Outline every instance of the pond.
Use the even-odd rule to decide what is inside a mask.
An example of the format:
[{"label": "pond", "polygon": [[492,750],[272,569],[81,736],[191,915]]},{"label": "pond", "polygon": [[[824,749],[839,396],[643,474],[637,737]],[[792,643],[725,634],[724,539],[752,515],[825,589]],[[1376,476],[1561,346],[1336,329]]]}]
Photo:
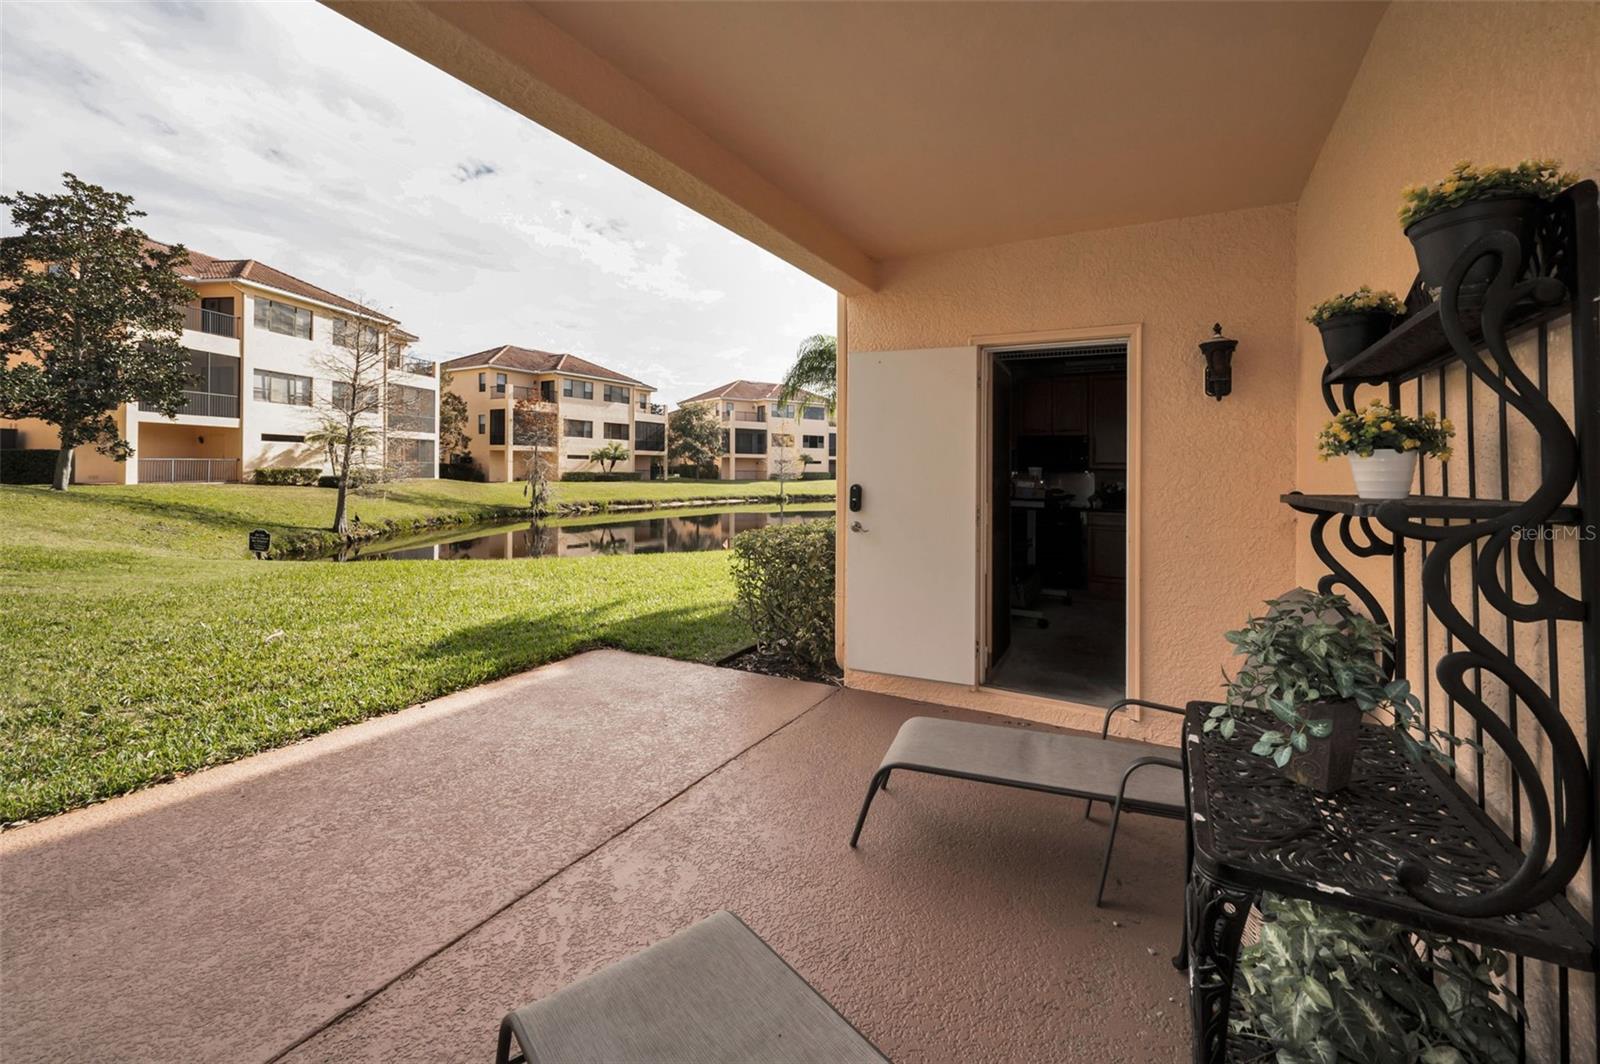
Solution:
[{"label": "pond", "polygon": [[515,523],[452,529],[425,537],[373,542],[352,546],[337,560],[507,560],[525,558],[685,552],[727,549],[735,534],[773,524],[832,519],[833,508],[790,508],[781,516],[775,508],[719,511],[652,516],[614,514],[541,521],[537,525],[524,520]]}]

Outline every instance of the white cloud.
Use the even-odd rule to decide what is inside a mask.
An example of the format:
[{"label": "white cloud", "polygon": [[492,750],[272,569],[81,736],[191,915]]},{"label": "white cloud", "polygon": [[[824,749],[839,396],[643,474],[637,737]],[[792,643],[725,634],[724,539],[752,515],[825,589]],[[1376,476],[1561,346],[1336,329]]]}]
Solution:
[{"label": "white cloud", "polygon": [[318,4],[6,4],[0,19],[0,184],[6,191],[54,189],[63,170],[136,196],[151,234],[224,257],[255,257],[339,292],[361,292],[394,310],[430,354],[442,358],[506,343],[573,351],[658,385],[670,401],[736,377],[777,380],[802,337],[834,328],[834,296],[827,287]]}]

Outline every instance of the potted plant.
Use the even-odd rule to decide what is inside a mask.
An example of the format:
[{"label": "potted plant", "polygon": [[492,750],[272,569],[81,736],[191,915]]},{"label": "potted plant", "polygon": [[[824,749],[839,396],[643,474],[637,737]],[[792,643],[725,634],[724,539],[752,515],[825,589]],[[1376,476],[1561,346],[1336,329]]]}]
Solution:
[{"label": "potted plant", "polygon": [[[1458,256],[1478,238],[1493,231],[1509,231],[1519,239],[1522,255],[1518,276],[1532,251],[1541,205],[1578,180],[1575,174],[1561,172],[1558,160],[1526,160],[1512,167],[1476,167],[1469,162],[1458,163],[1447,178],[1432,184],[1405,188],[1399,220],[1413,245],[1423,284],[1438,290]],[[1486,257],[1475,263],[1465,274],[1464,285],[1485,286],[1496,270],[1494,259]]]},{"label": "potted plant", "polygon": [[1247,663],[1227,683],[1227,702],[1213,708],[1203,726],[1205,731],[1219,730],[1223,738],[1232,738],[1241,720],[1249,719],[1252,710],[1268,724],[1256,737],[1251,753],[1270,758],[1290,779],[1324,793],[1336,792],[1350,783],[1361,721],[1367,714],[1394,727],[1408,756],[1448,759],[1434,742],[1459,743],[1452,735],[1422,728],[1420,703],[1405,680],[1386,680],[1381,660],[1394,641],[1386,628],[1354,611],[1346,598],[1298,589],[1266,603],[1268,610],[1225,636]]},{"label": "potted plant", "polygon": [[1374,291],[1364,284],[1353,293],[1337,295],[1314,306],[1306,321],[1320,329],[1326,359],[1330,366],[1340,366],[1381,338],[1392,328],[1394,319],[1404,311],[1400,300],[1390,291]]},{"label": "potted plant", "polygon": [[1361,411],[1345,410],[1326,423],[1318,437],[1319,459],[1323,460],[1342,455],[1348,458],[1357,493],[1362,499],[1396,499],[1409,497],[1419,454],[1447,461],[1451,454],[1449,443],[1454,431],[1451,422],[1430,411],[1416,417],[1405,414],[1377,399]]},{"label": "potted plant", "polygon": [[1519,1059],[1521,1001],[1504,985],[1508,970],[1507,956],[1489,947],[1473,950],[1454,938],[1427,932],[1410,933],[1396,924],[1309,902],[1266,894],[1261,899],[1262,921],[1258,938],[1240,951],[1235,989],[1239,1011],[1231,1026],[1235,1043],[1267,1043],[1275,1061],[1360,1061],[1375,1064],[1469,1064],[1515,1064]]}]

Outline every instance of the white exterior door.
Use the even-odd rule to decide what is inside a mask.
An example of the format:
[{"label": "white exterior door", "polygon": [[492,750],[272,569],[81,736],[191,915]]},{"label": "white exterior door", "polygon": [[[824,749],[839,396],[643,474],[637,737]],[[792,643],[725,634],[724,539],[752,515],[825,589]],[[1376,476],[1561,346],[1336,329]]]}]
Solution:
[{"label": "white exterior door", "polygon": [[859,512],[846,511],[845,638],[846,665],[853,669],[969,685],[977,682],[977,348],[961,347],[894,352],[852,352],[848,354],[847,472],[851,485],[860,485],[863,503]]}]

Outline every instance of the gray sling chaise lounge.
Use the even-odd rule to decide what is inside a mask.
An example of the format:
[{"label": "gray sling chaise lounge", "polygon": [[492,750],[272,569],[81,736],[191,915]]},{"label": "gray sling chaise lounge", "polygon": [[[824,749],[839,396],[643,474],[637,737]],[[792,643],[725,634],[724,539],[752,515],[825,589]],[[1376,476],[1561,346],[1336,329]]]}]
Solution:
[{"label": "gray sling chaise lounge", "polygon": [[[632,1064],[636,1062],[716,1064],[886,1064],[887,1059],[733,913],[722,911],[547,997],[517,1009],[503,1018],[496,1064]],[[521,1054],[510,1053],[513,1037]]]},{"label": "gray sling chaise lounge", "polygon": [[1106,710],[1099,738],[1029,728],[916,716],[904,722],[872,778],[849,844],[855,848],[876,793],[886,788],[891,772],[899,770],[927,773],[1087,799],[1086,816],[1096,800],[1112,805],[1110,828],[1095,902],[1101,905],[1120,816],[1124,811],[1184,820],[1186,811],[1180,752],[1174,748],[1107,737],[1111,717],[1121,709],[1136,705],[1182,716],[1183,709],[1137,699],[1123,699]]}]

